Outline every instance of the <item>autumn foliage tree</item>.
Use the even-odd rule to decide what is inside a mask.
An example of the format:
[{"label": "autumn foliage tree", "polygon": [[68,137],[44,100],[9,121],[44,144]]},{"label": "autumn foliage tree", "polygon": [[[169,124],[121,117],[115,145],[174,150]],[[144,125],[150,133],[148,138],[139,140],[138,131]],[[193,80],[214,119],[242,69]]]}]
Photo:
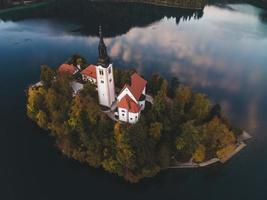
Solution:
[{"label": "autumn foliage tree", "polygon": [[[159,75],[153,75],[148,82],[148,90],[154,97],[153,106],[146,102],[146,107],[137,124],[128,124],[116,122],[110,119],[102,112],[98,102],[98,95],[95,86],[89,83],[85,84],[83,89],[74,97],[71,85],[73,77],[63,73],[58,73],[54,70],[46,66],[42,66],[40,79],[44,86],[30,87],[28,91],[27,114],[39,126],[50,131],[55,138],[58,148],[67,156],[88,164],[94,167],[103,167],[106,171],[122,176],[130,182],[138,182],[141,178],[154,176],[162,169],[168,168],[174,160],[179,161],[190,161],[201,162],[213,157],[224,158],[235,149],[236,141],[235,133],[224,116],[222,116],[221,109],[218,105],[212,106],[206,95],[194,92],[188,87],[181,85],[178,79],[173,79],[170,83]],[[115,70],[115,82],[118,87],[129,80],[133,71]],[[76,56],[69,61],[87,66],[85,61]]]}]

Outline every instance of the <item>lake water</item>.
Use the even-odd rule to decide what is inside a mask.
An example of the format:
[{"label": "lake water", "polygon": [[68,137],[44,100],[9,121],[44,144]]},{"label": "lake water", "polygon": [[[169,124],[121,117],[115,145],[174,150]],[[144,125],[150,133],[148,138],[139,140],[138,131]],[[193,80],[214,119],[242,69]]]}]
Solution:
[{"label": "lake water", "polygon": [[[267,30],[266,11],[248,4],[207,5],[202,13],[185,13],[179,10],[146,7],[148,13],[145,17],[135,16],[134,9],[119,16],[97,17],[93,20],[89,17],[83,20],[51,15],[5,19],[5,21],[0,21],[0,89],[1,93],[0,118],[0,199],[6,200],[107,199],[201,199],[205,200],[246,199],[267,200],[266,184],[267,180],[267,40]],[[98,24],[102,24],[108,51],[114,63],[114,67],[123,68],[135,68],[146,77],[158,72],[168,78],[175,76],[198,91],[207,93],[214,102],[221,104],[224,112],[236,126],[242,127],[254,137],[245,149],[223,166],[192,170],[172,170],[163,172],[154,178],[144,180],[137,184],[128,184],[120,178],[109,174],[100,169],[95,169],[63,157],[54,146],[52,138],[28,119],[25,113],[25,90],[29,84],[38,81],[41,63],[56,67],[62,63],[72,54],[79,53],[91,63],[96,63],[98,39],[96,36]]]}]

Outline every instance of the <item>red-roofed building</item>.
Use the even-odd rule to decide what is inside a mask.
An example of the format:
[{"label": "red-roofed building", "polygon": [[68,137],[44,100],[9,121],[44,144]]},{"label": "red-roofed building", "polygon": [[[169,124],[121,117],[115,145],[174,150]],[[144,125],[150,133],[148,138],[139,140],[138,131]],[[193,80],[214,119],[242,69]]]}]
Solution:
[{"label": "red-roofed building", "polygon": [[94,65],[89,65],[88,67],[81,72],[82,78],[85,81],[89,81],[94,84],[97,84],[97,79],[96,66]]},{"label": "red-roofed building", "polygon": [[145,108],[145,103],[146,87],[147,81],[145,80],[140,76],[136,73],[131,76],[131,85],[125,84],[123,88],[117,98],[118,102],[118,110],[119,120],[131,123],[136,123],[138,120],[140,116],[140,112]]},{"label": "red-roofed building", "polygon": [[136,99],[139,100],[143,93],[145,96],[145,93],[147,81],[142,78],[141,76],[136,73],[134,73],[131,77],[131,90]]},{"label": "red-roofed building", "polygon": [[140,116],[141,109],[138,103],[135,102],[132,98],[127,95],[126,95],[118,102],[117,107],[118,105],[118,112],[120,121],[122,121],[132,123],[136,123],[138,120]]},{"label": "red-roofed building", "polygon": [[78,70],[75,66],[67,64],[62,64],[59,68],[58,72],[59,71],[61,73],[68,73],[72,75],[73,75],[78,72]]}]

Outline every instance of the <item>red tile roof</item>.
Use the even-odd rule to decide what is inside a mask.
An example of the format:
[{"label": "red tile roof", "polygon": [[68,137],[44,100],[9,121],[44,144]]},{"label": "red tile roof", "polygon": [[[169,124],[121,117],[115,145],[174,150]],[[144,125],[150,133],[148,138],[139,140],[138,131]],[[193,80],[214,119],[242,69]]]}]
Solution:
[{"label": "red tile roof", "polygon": [[66,64],[62,64],[59,68],[59,72],[62,72],[60,73],[65,72],[72,74],[74,74],[76,70],[76,68],[72,65]]},{"label": "red tile roof", "polygon": [[131,77],[131,86],[130,90],[133,94],[137,100],[139,100],[141,96],[143,89],[146,87],[147,81],[142,78],[141,76],[136,73],[134,73]]},{"label": "red tile roof", "polygon": [[82,75],[83,73],[83,75],[91,77],[95,79],[97,78],[96,71],[96,66],[94,65],[89,65],[88,67],[81,72]]},{"label": "red tile roof", "polygon": [[120,108],[123,108],[127,110],[129,111],[127,112],[138,113],[140,110],[140,106],[135,102],[127,95],[125,95],[120,101],[118,104],[119,109]]},{"label": "red tile roof", "polygon": [[126,85],[125,83],[120,93],[126,88],[128,88],[131,92],[132,94],[131,87],[131,86],[126,83]]}]

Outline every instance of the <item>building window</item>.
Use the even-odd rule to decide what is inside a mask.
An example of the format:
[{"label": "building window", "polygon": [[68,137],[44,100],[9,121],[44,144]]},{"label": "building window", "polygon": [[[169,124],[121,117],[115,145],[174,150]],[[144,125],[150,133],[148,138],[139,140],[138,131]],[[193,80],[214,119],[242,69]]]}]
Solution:
[{"label": "building window", "polygon": [[137,115],[135,118],[137,119]]},{"label": "building window", "polygon": [[108,80],[111,82],[112,82],[112,79]]},{"label": "building window", "polygon": [[132,118],[129,119],[132,121]]},{"label": "building window", "polygon": [[104,75],[103,70],[101,70],[99,71],[100,75],[103,75],[103,73]]},{"label": "building window", "polygon": [[125,110],[122,110],[122,112],[125,112]]},{"label": "building window", "polygon": [[101,79],[101,83],[104,83],[103,79],[102,81]]},{"label": "building window", "polygon": [[122,115],[123,116],[125,116],[124,112]]},{"label": "building window", "polygon": [[111,66],[108,70],[109,74],[111,73]]}]

